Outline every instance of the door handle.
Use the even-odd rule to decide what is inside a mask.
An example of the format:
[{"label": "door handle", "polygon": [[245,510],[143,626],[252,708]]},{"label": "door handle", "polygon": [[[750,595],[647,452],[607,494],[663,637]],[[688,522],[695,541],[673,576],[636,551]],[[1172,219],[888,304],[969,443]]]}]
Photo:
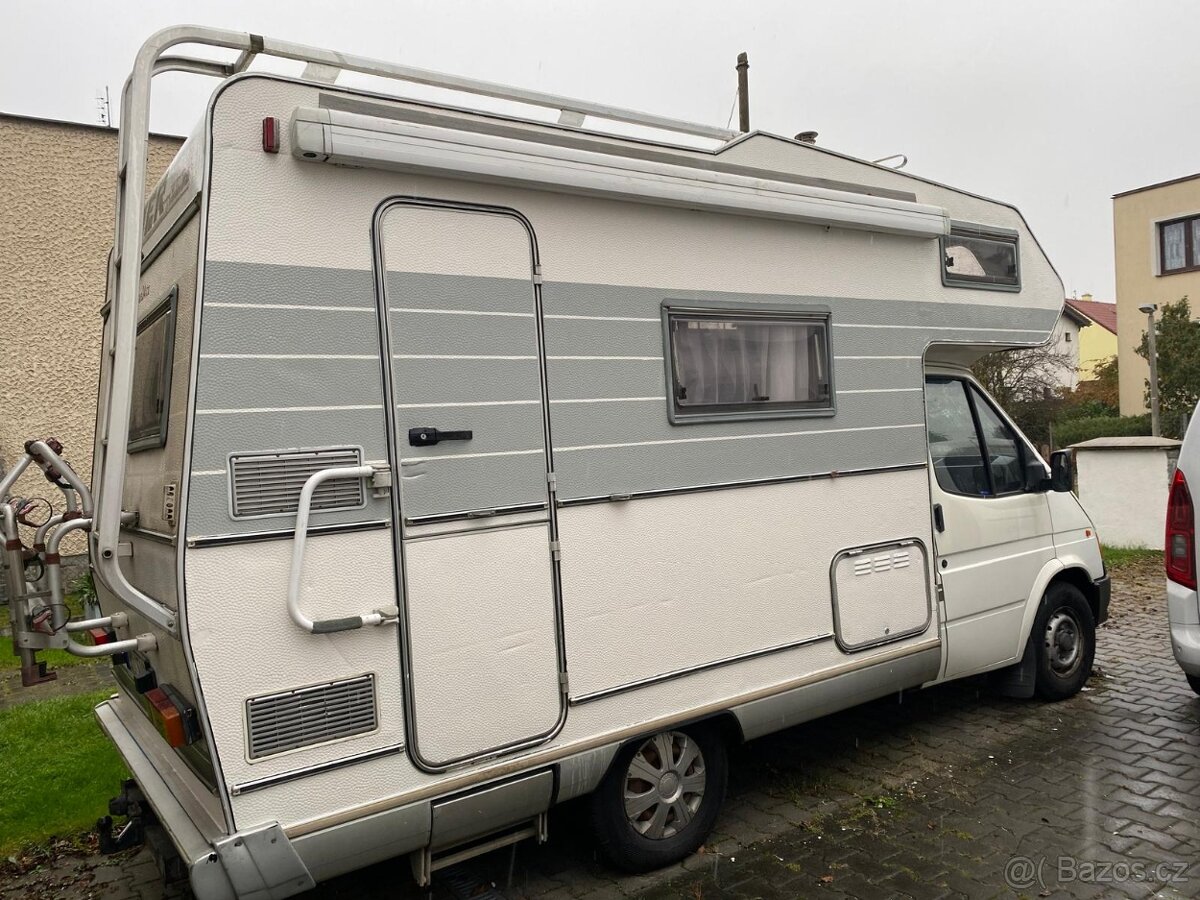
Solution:
[{"label": "door handle", "polygon": [[408,439],[410,446],[428,446],[435,445],[442,441],[456,440],[461,441],[470,441],[473,437],[473,432],[469,430],[445,431],[430,427],[409,428]]},{"label": "door handle", "polygon": [[938,532],[941,533],[945,531],[945,526],[943,509],[941,503],[933,504],[933,514],[934,524]]}]

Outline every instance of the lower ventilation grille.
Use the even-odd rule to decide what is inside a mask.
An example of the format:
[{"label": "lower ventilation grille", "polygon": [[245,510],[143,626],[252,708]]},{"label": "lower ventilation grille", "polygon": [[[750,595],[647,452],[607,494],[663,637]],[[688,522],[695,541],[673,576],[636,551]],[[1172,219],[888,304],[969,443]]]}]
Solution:
[{"label": "lower ventilation grille", "polygon": [[377,717],[374,675],[364,675],[355,678],[306,687],[247,700],[247,716],[249,753],[250,759],[257,759],[294,749],[374,731],[377,726]]}]

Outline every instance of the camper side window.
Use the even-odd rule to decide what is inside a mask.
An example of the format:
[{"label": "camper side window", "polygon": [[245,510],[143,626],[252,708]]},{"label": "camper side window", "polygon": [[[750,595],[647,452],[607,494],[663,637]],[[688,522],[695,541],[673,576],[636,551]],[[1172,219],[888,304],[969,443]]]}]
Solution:
[{"label": "camper side window", "polygon": [[951,234],[941,237],[942,275],[943,284],[950,286],[1020,291],[1018,236],[1015,231],[952,222]]},{"label": "camper side window", "polygon": [[136,337],[128,448],[129,452],[159,448],[165,445],[173,352],[177,287],[171,290],[139,323]]},{"label": "camper side window", "polygon": [[833,401],[827,313],[665,308],[672,399],[669,409],[674,423],[833,414]]}]

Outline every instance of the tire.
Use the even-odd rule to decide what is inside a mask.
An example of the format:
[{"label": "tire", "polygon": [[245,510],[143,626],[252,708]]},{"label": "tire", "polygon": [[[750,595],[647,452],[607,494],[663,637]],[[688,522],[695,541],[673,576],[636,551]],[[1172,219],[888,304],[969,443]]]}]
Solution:
[{"label": "tire", "polygon": [[1090,676],[1095,652],[1095,619],[1088,602],[1077,587],[1061,581],[1050,586],[1045,594],[1030,636],[1035,648],[1036,669],[1035,690],[1042,699],[1052,701],[1064,700],[1077,694]]},{"label": "tire", "polygon": [[1189,685],[1196,694],[1200,696],[1200,676],[1186,675],[1187,680]]},{"label": "tire", "polygon": [[[615,867],[628,872],[647,872],[676,862],[696,851],[711,831],[724,799],[728,770],[728,756],[724,740],[715,728],[702,725],[682,727],[631,742],[622,749],[591,798],[591,821],[601,854]],[[669,766],[660,765],[669,756]]]}]

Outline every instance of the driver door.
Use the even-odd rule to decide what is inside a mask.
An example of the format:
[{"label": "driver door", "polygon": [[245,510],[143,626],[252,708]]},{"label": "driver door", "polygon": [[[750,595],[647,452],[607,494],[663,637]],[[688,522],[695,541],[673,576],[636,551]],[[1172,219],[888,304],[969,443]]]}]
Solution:
[{"label": "driver door", "polygon": [[1020,631],[1030,593],[1043,566],[1055,556],[1051,518],[1045,492],[1026,489],[1025,473],[1034,453],[1025,440],[974,383],[963,377],[929,374],[926,378],[927,426],[933,477],[931,485],[938,573],[942,585],[946,628],[946,668],[942,676],[948,678],[990,669],[1015,660],[1021,654]]}]

